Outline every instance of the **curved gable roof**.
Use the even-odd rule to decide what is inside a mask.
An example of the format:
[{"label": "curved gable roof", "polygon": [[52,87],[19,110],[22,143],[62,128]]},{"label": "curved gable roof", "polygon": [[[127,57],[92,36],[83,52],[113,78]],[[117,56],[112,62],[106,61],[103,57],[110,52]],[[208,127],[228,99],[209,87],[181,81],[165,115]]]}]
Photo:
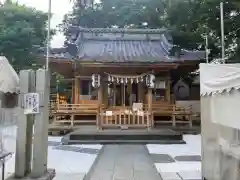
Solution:
[{"label": "curved gable roof", "polygon": [[144,62],[148,63],[151,62],[155,63],[160,62],[176,62],[190,60],[192,61],[204,59],[206,53],[202,51],[191,51],[181,50],[177,53],[172,54],[171,50],[174,46],[172,42],[172,39],[168,32],[165,28],[157,29],[136,29],[104,28],[85,28],[73,26],[69,28],[70,44],[65,48],[65,52],[59,53],[52,53],[53,57],[59,57],[63,58],[65,56],[69,58],[69,54],[75,59],[82,61],[112,62]]}]

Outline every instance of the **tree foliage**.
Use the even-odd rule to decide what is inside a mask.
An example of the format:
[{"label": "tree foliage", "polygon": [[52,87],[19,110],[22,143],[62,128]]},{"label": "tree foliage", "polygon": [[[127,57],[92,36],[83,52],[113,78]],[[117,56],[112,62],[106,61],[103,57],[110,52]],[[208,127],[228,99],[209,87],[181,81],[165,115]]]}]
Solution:
[{"label": "tree foliage", "polygon": [[15,68],[20,69],[27,66],[31,66],[33,64],[35,57],[34,52],[36,48],[40,47],[45,46],[45,43],[47,34],[46,27],[46,23],[48,18],[47,14],[25,6],[15,3],[10,0],[6,0],[3,4],[0,5],[0,53],[8,58],[8,60],[12,63]]},{"label": "tree foliage", "polygon": [[[176,31],[182,34],[182,33],[193,34],[194,40],[198,35],[202,36],[208,35],[210,45],[208,46],[212,50],[211,57],[220,57],[221,36],[220,13],[220,0],[205,0],[203,1],[184,1],[175,3],[171,8],[168,14],[169,21],[171,22],[170,26],[174,26]],[[226,55],[230,57],[234,57],[238,53],[239,49],[240,27],[240,7],[236,0],[230,0],[224,3],[224,23],[225,41]],[[187,12],[184,14],[181,12]]]},{"label": "tree foliage", "polygon": [[[211,50],[210,58],[220,57],[221,47],[220,9],[220,0],[103,0],[99,3],[93,6],[85,8],[81,5],[82,0],[75,0],[75,4],[72,13],[66,15],[62,25],[64,31],[66,31],[69,25],[77,25],[85,27],[110,27],[115,26],[132,28],[136,27],[141,28],[158,28],[165,27],[171,30],[175,44],[188,49],[203,49],[205,45],[204,36],[208,34],[209,42],[209,47]],[[224,1],[225,46],[227,56],[235,59],[240,58],[240,5],[239,0],[231,0],[227,1]]]}]

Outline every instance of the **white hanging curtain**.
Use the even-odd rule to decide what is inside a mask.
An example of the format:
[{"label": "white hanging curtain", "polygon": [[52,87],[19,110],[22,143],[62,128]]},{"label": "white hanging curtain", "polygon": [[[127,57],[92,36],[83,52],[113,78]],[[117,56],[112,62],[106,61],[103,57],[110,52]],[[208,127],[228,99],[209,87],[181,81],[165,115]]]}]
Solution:
[{"label": "white hanging curtain", "polygon": [[13,92],[18,92],[19,88],[19,78],[16,72],[13,68],[8,61],[6,57],[2,56],[0,56],[0,92],[6,93],[8,92],[15,93]]}]

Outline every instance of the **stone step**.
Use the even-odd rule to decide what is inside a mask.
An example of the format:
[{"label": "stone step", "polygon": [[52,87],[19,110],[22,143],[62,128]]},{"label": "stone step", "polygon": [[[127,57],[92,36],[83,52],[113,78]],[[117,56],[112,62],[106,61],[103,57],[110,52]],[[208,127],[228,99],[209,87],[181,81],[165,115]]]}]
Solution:
[{"label": "stone step", "polygon": [[105,144],[120,143],[125,144],[123,143],[145,144],[151,143],[168,144],[180,144],[185,143],[182,138],[182,134],[176,132],[172,130],[164,129],[166,130],[95,130],[97,129],[93,130],[92,129],[88,130],[79,129],[74,131],[63,137],[62,142],[65,144],[89,144],[94,143],[94,144],[98,143]]}]

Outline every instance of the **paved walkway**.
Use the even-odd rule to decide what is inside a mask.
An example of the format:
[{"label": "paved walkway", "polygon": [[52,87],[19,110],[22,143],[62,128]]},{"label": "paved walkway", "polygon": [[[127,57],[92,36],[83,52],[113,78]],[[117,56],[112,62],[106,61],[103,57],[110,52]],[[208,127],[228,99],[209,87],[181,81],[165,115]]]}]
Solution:
[{"label": "paved walkway", "polygon": [[155,167],[152,159],[148,152],[147,148],[143,145],[105,145],[101,154],[93,168],[87,180],[161,180],[161,178]]}]

